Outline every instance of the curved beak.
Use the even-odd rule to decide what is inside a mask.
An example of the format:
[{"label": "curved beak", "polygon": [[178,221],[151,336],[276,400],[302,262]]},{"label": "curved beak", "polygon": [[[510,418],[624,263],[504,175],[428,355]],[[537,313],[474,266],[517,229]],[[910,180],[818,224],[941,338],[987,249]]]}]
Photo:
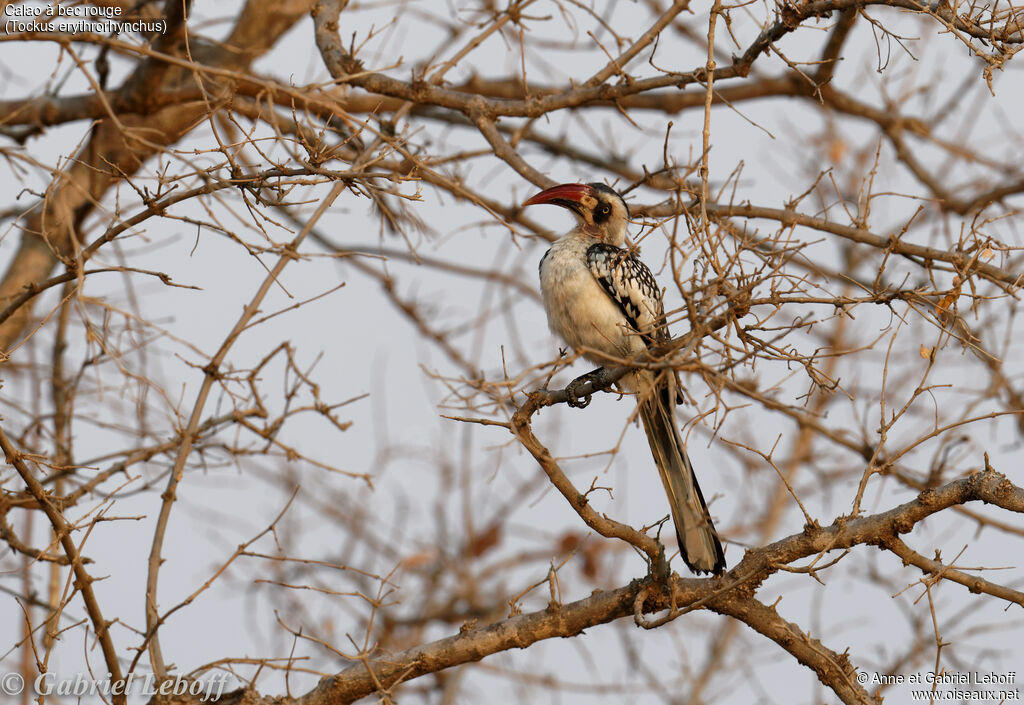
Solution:
[{"label": "curved beak", "polygon": [[594,188],[586,184],[573,183],[559,185],[545,190],[533,196],[523,203],[523,206],[539,204],[555,204],[569,209],[576,213],[581,214],[583,196],[592,195]]}]

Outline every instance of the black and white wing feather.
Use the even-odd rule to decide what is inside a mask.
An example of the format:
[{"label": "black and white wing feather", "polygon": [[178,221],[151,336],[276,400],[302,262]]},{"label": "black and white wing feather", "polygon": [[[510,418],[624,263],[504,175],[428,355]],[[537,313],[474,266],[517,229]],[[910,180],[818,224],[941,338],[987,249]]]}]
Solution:
[{"label": "black and white wing feather", "polygon": [[628,250],[599,242],[589,247],[586,254],[588,267],[605,292],[616,302],[632,328],[638,332],[649,346],[668,337],[664,327],[662,294],[649,268]]}]

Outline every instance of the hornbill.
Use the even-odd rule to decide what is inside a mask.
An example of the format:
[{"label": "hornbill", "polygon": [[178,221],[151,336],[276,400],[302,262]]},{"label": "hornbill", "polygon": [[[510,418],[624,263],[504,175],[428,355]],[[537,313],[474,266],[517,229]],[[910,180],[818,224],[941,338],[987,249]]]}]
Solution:
[{"label": "hornbill", "polygon": [[[616,191],[600,183],[557,185],[529,198],[523,205],[556,204],[574,213],[578,226],[555,242],[542,258],[539,266],[542,297],[551,330],[587,359],[599,364],[635,355],[668,340],[661,290],[649,268],[624,247],[629,213],[626,203]],[[622,377],[619,384],[636,395],[640,416],[670,504],[681,554],[688,567],[694,572],[720,574],[725,570],[724,553],[672,414],[674,405],[681,397],[675,373],[637,369]],[[570,405],[583,406],[587,403],[570,393]]]}]

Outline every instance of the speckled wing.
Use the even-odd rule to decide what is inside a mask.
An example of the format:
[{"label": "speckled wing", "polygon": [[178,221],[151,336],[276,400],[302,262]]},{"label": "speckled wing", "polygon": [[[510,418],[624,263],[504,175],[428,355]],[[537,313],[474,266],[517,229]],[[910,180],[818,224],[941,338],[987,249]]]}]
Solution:
[{"label": "speckled wing", "polygon": [[589,247],[586,254],[588,267],[605,292],[615,301],[633,329],[640,333],[645,342],[650,346],[667,338],[667,333],[663,325],[663,305],[661,292],[653,275],[648,267],[628,250],[605,244],[599,243]]}]

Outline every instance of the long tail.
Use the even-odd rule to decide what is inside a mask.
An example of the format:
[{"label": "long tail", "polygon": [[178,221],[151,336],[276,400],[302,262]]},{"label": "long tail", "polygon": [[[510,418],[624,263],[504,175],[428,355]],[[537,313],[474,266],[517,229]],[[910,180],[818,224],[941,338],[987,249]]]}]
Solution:
[{"label": "long tail", "polygon": [[639,407],[641,419],[670,504],[682,557],[690,570],[696,573],[722,574],[726,567],[724,552],[675,423],[669,390],[662,389],[641,396]]}]

